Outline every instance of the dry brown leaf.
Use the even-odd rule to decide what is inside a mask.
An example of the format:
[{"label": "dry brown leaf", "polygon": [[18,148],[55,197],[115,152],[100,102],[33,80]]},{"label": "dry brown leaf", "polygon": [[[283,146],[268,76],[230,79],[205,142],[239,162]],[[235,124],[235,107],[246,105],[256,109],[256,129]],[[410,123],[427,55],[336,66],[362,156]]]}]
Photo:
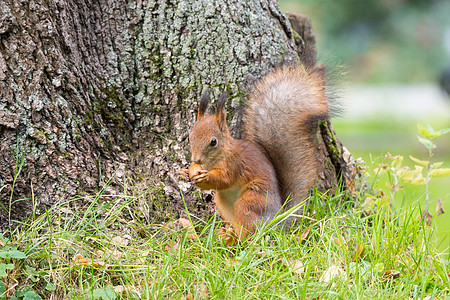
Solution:
[{"label": "dry brown leaf", "polygon": [[92,263],[92,259],[88,258],[85,257],[80,254],[76,254],[73,259],[73,262],[78,265],[85,266],[91,265]]},{"label": "dry brown leaf", "polygon": [[346,180],[346,186],[347,188],[350,192],[352,196],[354,195],[354,191],[356,186],[356,182],[354,181]]},{"label": "dry brown leaf", "polygon": [[301,274],[305,272],[305,269],[303,263],[299,260],[288,258],[289,259],[282,258],[282,260],[283,264],[289,268],[291,272],[293,272],[297,274]]},{"label": "dry brown leaf", "polygon": [[348,246],[346,242],[342,236],[339,238],[340,237],[336,237],[334,240],[335,244],[342,248],[346,250],[348,250]]},{"label": "dry brown leaf", "polygon": [[311,228],[308,228],[308,229],[304,231],[301,235],[302,236],[297,236],[297,241],[301,244],[307,237],[311,231]]},{"label": "dry brown leaf", "polygon": [[206,299],[209,293],[207,286],[203,283],[201,283],[197,285],[197,290],[199,295],[201,299]]},{"label": "dry brown leaf", "polygon": [[188,219],[183,218],[179,218],[178,221],[181,225],[184,228],[188,230],[188,237],[191,239],[196,239],[197,237],[197,235],[194,228]]},{"label": "dry brown leaf", "polygon": [[153,254],[153,250],[147,250],[143,252],[140,254],[140,256],[145,257],[149,256],[152,252]]},{"label": "dry brown leaf", "polygon": [[92,262],[92,266],[97,267],[95,268],[106,267],[107,269],[108,265],[103,261],[97,260]]},{"label": "dry brown leaf", "polygon": [[359,244],[357,250],[355,254],[355,258],[354,256],[353,261],[355,261],[359,258],[362,253],[364,249],[364,245],[363,244]]},{"label": "dry brown leaf", "polygon": [[74,264],[81,266],[88,266],[98,268],[107,268],[110,266],[104,262],[106,261],[101,260],[97,260],[93,261],[92,259],[88,258],[85,257],[80,254],[76,254],[73,259]]},{"label": "dry brown leaf", "polygon": [[116,249],[112,250],[108,249],[103,250],[105,251],[100,250],[96,252],[98,257],[108,258],[111,257],[117,260],[121,259],[122,255],[123,257],[123,252],[120,251]]},{"label": "dry brown leaf", "polygon": [[240,261],[236,259],[225,259],[227,263],[226,265],[227,269],[229,267],[231,267],[240,263]]},{"label": "dry brown leaf", "polygon": [[115,237],[112,239],[112,243],[119,246],[123,246],[124,247],[128,245],[131,239],[131,236],[129,235],[125,235],[123,236],[119,236]]},{"label": "dry brown leaf", "polygon": [[403,276],[402,275],[399,271],[392,270],[388,270],[384,272],[381,278],[382,281],[385,281],[391,279],[396,279]]},{"label": "dry brown leaf", "polygon": [[179,218],[178,221],[181,225],[183,228],[190,227],[191,225],[190,221],[187,219],[183,218]]},{"label": "dry brown leaf", "polygon": [[167,233],[169,232],[173,232],[174,231],[176,227],[177,221],[169,221],[169,222],[165,224],[162,228],[163,231]]},{"label": "dry brown leaf", "polygon": [[440,198],[438,198],[437,201],[436,209],[437,213],[436,211],[436,216],[438,216],[444,213],[445,213],[444,208],[443,210],[442,202]]},{"label": "dry brown leaf", "polygon": [[190,300],[194,299],[194,298],[191,292],[190,292],[185,296],[183,296],[179,299],[182,300]]},{"label": "dry brown leaf", "polygon": [[141,298],[142,296],[138,289],[135,288],[135,287],[127,285],[124,286],[122,285],[118,286],[114,286],[113,288],[116,294],[121,294],[125,292],[132,292],[136,294],[137,296]]},{"label": "dry brown leaf", "polygon": [[336,266],[332,265],[323,273],[319,280],[321,282],[328,283],[338,278],[345,278],[346,274],[339,266]]},{"label": "dry brown leaf", "polygon": [[175,242],[171,242],[173,241],[169,242],[165,245],[164,249],[166,250],[164,251],[174,250],[178,249],[179,244]]}]

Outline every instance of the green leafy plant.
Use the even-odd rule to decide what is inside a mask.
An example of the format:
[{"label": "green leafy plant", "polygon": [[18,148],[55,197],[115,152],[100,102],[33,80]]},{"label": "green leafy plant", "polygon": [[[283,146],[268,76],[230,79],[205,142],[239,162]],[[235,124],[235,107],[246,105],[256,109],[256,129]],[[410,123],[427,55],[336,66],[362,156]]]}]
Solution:
[{"label": "green leafy plant", "polygon": [[[9,241],[0,235],[0,242],[6,246],[0,247],[0,279],[4,279],[6,280],[10,279],[14,282],[21,282],[20,275],[25,275],[33,283],[37,283],[42,282],[47,274],[47,272],[37,270],[29,266],[26,262],[28,256],[15,245],[5,244],[4,240]],[[9,295],[9,299],[25,300],[42,299],[42,298],[36,291],[33,285],[23,284],[25,285],[18,285],[14,295]],[[4,282],[0,280],[0,300],[6,299],[7,288]],[[49,291],[55,290],[57,288],[51,282],[47,282],[45,289]],[[17,270],[20,272],[13,272]]]},{"label": "green leafy plant", "polygon": [[418,123],[417,127],[421,136],[418,136],[418,141],[428,149],[428,157],[424,160],[416,158],[410,155],[411,160],[416,163],[414,171],[407,167],[403,167],[397,171],[397,175],[403,180],[416,185],[420,185],[424,184],[426,186],[425,201],[425,207],[423,213],[424,219],[430,215],[428,211],[430,194],[429,191],[429,185],[432,177],[441,177],[450,176],[450,168],[442,168],[443,162],[432,162],[432,158],[434,154],[432,150],[436,148],[435,139],[438,137],[450,132],[450,128],[435,131],[430,125],[424,126]]},{"label": "green leafy plant", "polygon": [[450,176],[450,168],[442,168],[443,162],[433,162],[432,158],[434,154],[433,150],[437,147],[435,143],[435,139],[450,132],[450,128],[435,131],[430,125],[424,126],[418,123],[417,127],[420,134],[418,137],[419,142],[426,147],[429,156],[425,159],[419,159],[409,154],[410,159],[415,163],[414,169],[403,165],[404,157],[400,155],[392,155],[388,153],[385,155],[383,163],[379,164],[374,170],[376,180],[378,180],[382,174],[388,174],[388,181],[384,183],[389,189],[389,196],[381,189],[378,194],[372,195],[366,195],[366,200],[362,206],[369,213],[375,206],[379,206],[382,203],[394,206],[396,193],[404,188],[402,183],[409,183],[415,185],[425,185],[426,189],[425,194],[425,207],[422,213],[424,219],[428,222],[433,218],[428,211],[430,196],[429,185],[432,177],[441,177]]},{"label": "green leafy plant", "polygon": [[417,163],[420,167],[426,167],[426,175],[424,179],[424,183],[426,186],[426,194],[425,211],[428,211],[429,191],[429,183],[432,177],[441,177],[450,176],[450,168],[441,168],[442,162],[431,163],[431,159],[433,155],[433,151],[436,147],[434,141],[437,137],[441,136],[450,132],[450,128],[443,129],[438,131],[436,131],[429,125],[426,127],[418,123],[417,127],[422,137],[418,136],[419,141],[428,149],[428,153],[429,155],[427,160],[420,160],[411,156],[410,157],[413,161]]}]

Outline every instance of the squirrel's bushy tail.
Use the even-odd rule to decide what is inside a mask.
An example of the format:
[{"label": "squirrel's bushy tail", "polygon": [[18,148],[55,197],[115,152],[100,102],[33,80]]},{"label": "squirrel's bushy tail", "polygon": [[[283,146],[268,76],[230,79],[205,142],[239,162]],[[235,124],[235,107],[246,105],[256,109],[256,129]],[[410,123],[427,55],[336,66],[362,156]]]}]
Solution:
[{"label": "squirrel's bushy tail", "polygon": [[328,118],[328,105],[325,90],[325,81],[321,72],[315,69],[306,69],[300,65],[295,66],[284,66],[266,75],[255,84],[250,94],[244,114],[244,132],[245,138],[262,147],[267,153],[275,168],[279,182],[282,199],[290,199],[286,205],[287,209],[303,201],[317,182],[319,164],[316,156],[317,146],[314,140],[318,130],[318,121]]}]

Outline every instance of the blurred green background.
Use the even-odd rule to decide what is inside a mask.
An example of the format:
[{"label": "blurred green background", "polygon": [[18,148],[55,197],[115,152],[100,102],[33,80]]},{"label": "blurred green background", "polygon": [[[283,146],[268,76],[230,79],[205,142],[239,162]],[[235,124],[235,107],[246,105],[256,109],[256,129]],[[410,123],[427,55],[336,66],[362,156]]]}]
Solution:
[{"label": "blurred green background", "polygon": [[[338,74],[337,87],[344,112],[333,120],[336,131],[342,142],[354,156],[363,158],[370,166],[385,162],[383,157],[388,151],[393,155],[404,155],[404,164],[414,169],[414,164],[409,158],[409,154],[421,159],[427,159],[428,152],[418,141],[416,123],[429,124],[436,130],[450,127],[450,98],[438,85],[442,73],[447,67],[450,71],[450,0],[338,0],[334,1],[314,0],[279,0],[282,11],[306,14],[310,18],[316,34],[319,61],[328,66],[332,73]],[[435,218],[433,226],[439,231],[438,247],[447,253],[450,245],[450,177],[432,178],[430,185],[430,213],[434,215],[437,198],[441,199],[447,212]],[[417,202],[423,203],[425,196],[425,187],[405,185],[406,189],[398,194],[398,205],[405,205]],[[450,133],[436,140],[437,147],[432,162],[443,161],[445,167],[450,168]],[[388,191],[384,181],[380,180],[377,187]]]}]

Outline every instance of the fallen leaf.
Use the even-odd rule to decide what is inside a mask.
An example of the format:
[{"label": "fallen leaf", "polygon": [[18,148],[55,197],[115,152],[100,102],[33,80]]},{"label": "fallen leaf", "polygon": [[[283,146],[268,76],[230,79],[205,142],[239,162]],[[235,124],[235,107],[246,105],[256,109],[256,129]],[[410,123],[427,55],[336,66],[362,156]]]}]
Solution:
[{"label": "fallen leaf", "polygon": [[293,272],[297,274],[301,274],[305,272],[305,269],[303,263],[299,260],[288,258],[289,259],[282,258],[282,260],[283,264],[289,268],[291,272]]},{"label": "fallen leaf", "polygon": [[436,211],[436,216],[438,216],[444,213],[445,213],[444,208],[443,210],[442,202],[440,198],[438,198],[437,201],[436,209],[437,213]]},{"label": "fallen leaf", "polygon": [[184,218],[179,218],[178,221],[181,225],[184,228],[188,230],[188,237],[191,239],[196,239],[197,237],[197,235],[194,228],[190,222],[190,221]]},{"label": "fallen leaf", "polygon": [[201,299],[206,299],[209,293],[207,286],[203,283],[201,283],[197,285],[197,287],[198,295],[199,295]]},{"label": "fallen leaf", "polygon": [[323,273],[319,280],[321,282],[328,283],[335,280],[336,279],[345,277],[346,274],[345,273],[340,267],[332,265]]},{"label": "fallen leaf", "polygon": [[355,257],[353,259],[354,262],[359,258],[364,249],[364,248],[363,244],[359,244],[357,250],[355,254]]},{"label": "fallen leaf", "polygon": [[181,225],[183,228],[190,227],[191,225],[190,221],[187,219],[183,218],[179,218],[178,221]]},{"label": "fallen leaf", "polygon": [[179,299],[182,300],[190,300],[194,299],[194,298],[191,292],[190,292],[185,296],[183,296]]},{"label": "fallen leaf", "polygon": [[145,257],[149,256],[152,252],[153,254],[153,250],[147,250],[145,251],[141,253],[140,252],[140,256]]},{"label": "fallen leaf", "polygon": [[345,241],[342,236],[339,238],[340,237],[336,237],[334,240],[335,244],[342,248],[346,250],[348,250],[348,246],[346,242]]},{"label": "fallen leaf", "polygon": [[304,231],[301,235],[302,236],[297,236],[297,241],[301,244],[307,237],[311,231],[311,228],[308,228],[308,229]]},{"label": "fallen leaf", "polygon": [[108,267],[104,261],[97,260],[92,262],[92,266],[99,268],[102,267]]},{"label": "fallen leaf", "polygon": [[85,266],[91,265],[92,261],[92,259],[88,258],[85,257],[80,254],[76,254],[73,259],[73,262],[78,265]]},{"label": "fallen leaf", "polygon": [[169,222],[165,224],[162,228],[163,231],[167,233],[169,232],[173,232],[175,229],[177,222],[179,225],[179,222],[175,221],[169,221]]},{"label": "fallen leaf", "polygon": [[403,276],[402,275],[399,271],[392,270],[388,270],[384,272],[381,278],[382,281],[390,280],[391,279],[396,279]]},{"label": "fallen leaf", "polygon": [[178,245],[179,247],[178,243],[174,242],[168,242],[165,246],[165,248],[164,246],[165,251],[174,250],[178,249]]},{"label": "fallen leaf", "polygon": [[106,258],[110,258],[111,257],[117,260],[121,259],[124,253],[116,249],[112,250],[108,249],[103,250],[105,251],[100,250],[96,252],[98,257]]},{"label": "fallen leaf", "polygon": [[227,267],[231,267],[240,263],[241,262],[237,259],[225,259],[227,263],[226,266]]},{"label": "fallen leaf", "polygon": [[354,191],[356,187],[356,182],[354,181],[346,180],[346,186],[352,196],[354,195]]},{"label": "fallen leaf", "polygon": [[135,287],[127,285],[121,285],[119,286],[114,286],[113,288],[115,293],[120,294],[124,293],[129,292],[135,293],[140,299],[142,296],[138,289],[135,288]]},{"label": "fallen leaf", "polygon": [[124,235],[123,237],[119,236],[115,237],[112,239],[112,243],[119,246],[123,246],[124,247],[128,245],[130,240],[131,240],[131,236],[129,235]]},{"label": "fallen leaf", "polygon": [[98,268],[107,268],[110,266],[104,262],[106,261],[101,260],[97,260],[93,261],[92,259],[88,258],[85,257],[80,254],[76,254],[73,259],[73,262],[78,265],[81,266],[88,266]]}]

